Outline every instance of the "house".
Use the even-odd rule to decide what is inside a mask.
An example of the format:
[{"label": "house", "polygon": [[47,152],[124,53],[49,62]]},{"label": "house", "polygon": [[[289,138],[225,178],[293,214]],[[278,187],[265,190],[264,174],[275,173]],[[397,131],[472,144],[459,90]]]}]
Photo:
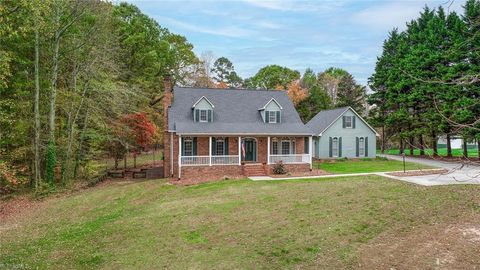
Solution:
[{"label": "house", "polygon": [[274,164],[280,161],[284,163],[287,170],[291,172],[299,172],[310,171],[312,167],[311,145],[312,139],[312,132],[302,121],[285,91],[267,90],[247,90],[192,88],[172,87],[171,81],[167,79],[164,87],[165,91],[163,99],[164,128],[164,175],[176,178],[193,178],[199,175],[207,175],[213,178],[220,178],[224,176],[234,177],[271,174]]},{"label": "house", "polygon": [[372,158],[376,156],[376,137],[378,134],[361,116],[350,107],[343,107],[330,110],[321,111],[306,124],[314,134],[313,141],[313,157],[320,159],[328,159],[345,157],[350,158],[354,158],[367,157]]}]

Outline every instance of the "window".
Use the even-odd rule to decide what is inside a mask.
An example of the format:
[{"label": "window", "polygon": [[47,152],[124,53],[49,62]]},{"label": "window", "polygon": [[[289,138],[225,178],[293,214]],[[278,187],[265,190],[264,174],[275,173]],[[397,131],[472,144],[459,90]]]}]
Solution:
[{"label": "window", "polygon": [[352,128],[352,116],[345,116],[345,127],[348,128]]},{"label": "window", "polygon": [[338,138],[334,137],[336,138],[333,138],[332,143],[332,156],[334,157],[338,157],[338,150],[339,146],[338,142]]},{"label": "window", "polygon": [[193,139],[191,138],[184,138],[184,156],[193,156]]},{"label": "window", "polygon": [[217,138],[216,141],[215,152],[216,150],[215,154],[218,155],[225,155],[225,153],[224,149],[225,143],[223,138]]},{"label": "window", "polygon": [[290,153],[290,140],[283,140],[282,143],[282,155],[289,155]]},{"label": "window", "polygon": [[365,154],[365,140],[364,138],[360,138],[359,141],[359,156],[364,156]]},{"label": "window", "polygon": [[277,112],[275,111],[269,111],[268,114],[268,122],[271,123],[277,123],[277,117],[276,119]]},{"label": "window", "polygon": [[207,116],[207,110],[199,110],[200,114],[199,119],[200,122],[206,122],[208,121]]},{"label": "window", "polygon": [[273,141],[272,142],[272,154],[274,155],[278,155],[278,142],[279,141],[275,140]]}]

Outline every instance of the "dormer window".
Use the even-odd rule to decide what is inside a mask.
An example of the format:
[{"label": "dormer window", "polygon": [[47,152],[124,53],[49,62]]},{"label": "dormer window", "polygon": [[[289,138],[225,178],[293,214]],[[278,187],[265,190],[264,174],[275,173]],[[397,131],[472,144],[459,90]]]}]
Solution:
[{"label": "dormer window", "polygon": [[207,110],[198,110],[200,111],[199,114],[199,121],[202,122],[206,122],[208,121],[207,114]]},{"label": "dormer window", "polygon": [[277,123],[277,115],[276,111],[267,111],[268,113],[267,112],[268,116],[268,123]]},{"label": "dormer window", "polygon": [[204,96],[202,96],[198,101],[193,104],[192,108],[193,112],[193,116],[194,122],[200,122],[204,123],[209,122],[213,122],[213,111],[214,107],[213,103]]}]

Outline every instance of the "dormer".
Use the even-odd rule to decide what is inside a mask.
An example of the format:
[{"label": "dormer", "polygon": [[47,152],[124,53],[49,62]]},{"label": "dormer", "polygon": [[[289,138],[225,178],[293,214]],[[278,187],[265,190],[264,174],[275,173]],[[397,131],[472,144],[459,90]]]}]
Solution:
[{"label": "dormer", "polygon": [[194,103],[192,107],[193,117],[194,122],[213,122],[213,110],[215,106],[213,104],[209,99],[204,96],[202,96],[198,101]]},{"label": "dormer", "polygon": [[282,114],[281,112],[283,109],[281,105],[273,98],[271,98],[263,107],[258,109],[260,111],[262,118],[265,123],[273,123],[271,124],[277,123],[281,123],[282,118]]}]

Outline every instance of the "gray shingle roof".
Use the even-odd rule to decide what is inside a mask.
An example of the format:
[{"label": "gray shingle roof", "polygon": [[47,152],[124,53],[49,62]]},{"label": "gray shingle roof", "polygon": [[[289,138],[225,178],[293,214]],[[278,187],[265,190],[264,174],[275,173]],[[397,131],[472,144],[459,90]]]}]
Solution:
[{"label": "gray shingle roof", "polygon": [[[271,90],[253,90],[190,88],[174,87],[174,100],[169,111],[169,130],[182,134],[261,134],[284,135],[311,135],[312,133],[308,127],[302,122],[297,112],[285,91]],[[203,95],[214,104],[213,115],[213,122],[207,123],[199,123],[193,121],[192,105],[202,97]],[[283,107],[281,123],[273,124],[268,124],[263,122],[259,109],[272,99],[273,98]]]},{"label": "gray shingle roof", "polygon": [[336,108],[334,109],[321,111],[309,121],[306,125],[315,135],[317,135],[321,133],[334,121],[346,111],[350,108],[348,107],[342,107],[340,108]]}]

